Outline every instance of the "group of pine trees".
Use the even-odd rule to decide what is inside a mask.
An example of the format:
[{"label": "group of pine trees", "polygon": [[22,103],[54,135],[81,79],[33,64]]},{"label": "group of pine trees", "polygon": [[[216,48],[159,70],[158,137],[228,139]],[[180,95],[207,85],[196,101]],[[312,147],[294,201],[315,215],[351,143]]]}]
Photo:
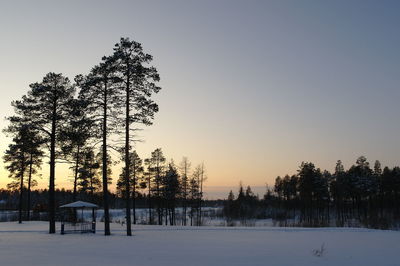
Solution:
[{"label": "group of pine trees", "polygon": [[346,171],[340,159],[336,164],[334,172],[323,171],[310,162],[303,162],[296,175],[277,176],[273,189],[268,189],[262,201],[252,195],[249,186],[245,193],[241,187],[235,200],[234,194],[230,193],[224,207],[224,214],[227,219],[246,219],[260,217],[264,218],[269,217],[282,222],[281,225],[305,226],[364,226],[374,228],[398,228],[400,219],[400,167],[386,167],[382,168],[380,162],[376,160],[372,168],[364,155],[357,159],[355,164]]},{"label": "group of pine trees", "polygon": [[[134,150],[131,154],[131,176],[130,176],[133,224],[141,223],[152,224],[188,225],[195,226],[202,225],[202,206],[207,202],[203,200],[203,184],[206,179],[204,164],[200,164],[192,170],[190,162],[187,157],[183,157],[182,161],[176,166],[172,159],[168,164],[161,149],[159,148],[152,152],[149,158],[142,160]],[[102,198],[100,177],[101,173],[100,164],[100,157],[94,163],[84,164],[86,168],[79,168],[79,172],[85,174],[78,174],[77,179],[73,179],[75,185],[70,189],[55,189],[57,206],[79,200],[88,201],[102,205]],[[1,207],[7,210],[20,209],[18,218],[22,220],[22,212],[25,216],[24,219],[30,220],[29,214],[34,219],[46,220],[48,216],[44,213],[47,208],[48,189],[42,189],[29,191],[29,202],[20,199],[19,182],[15,189],[4,190],[0,189],[0,199],[8,199]],[[116,192],[109,192],[108,200],[110,208],[120,209],[125,207],[125,184],[123,168],[116,183]],[[95,181],[93,185],[88,181],[86,172],[91,172],[91,180]],[[137,211],[136,207],[147,210],[147,212]],[[14,215],[10,214],[9,220],[15,219]],[[25,185],[23,192],[27,195]],[[95,166],[90,169],[88,165]]]},{"label": "group of pine trees", "polygon": [[[191,162],[185,156],[177,167],[173,161],[166,163],[166,159],[163,154],[162,150],[159,148],[152,152],[150,158],[142,160],[135,151],[130,153],[131,161],[131,172],[129,181],[132,185],[133,191],[133,223],[136,224],[137,220],[135,206],[135,200],[140,194],[145,196],[147,201],[148,215],[148,220],[150,224],[164,224],[177,225],[175,224],[187,225],[188,220],[190,220],[190,225],[201,225],[201,212],[203,193],[203,185],[206,178],[204,164],[198,165],[192,173],[191,168]],[[117,194],[124,195],[126,191],[125,167],[117,181]],[[177,219],[176,210],[177,206],[181,208],[179,220]]]},{"label": "group of pine trees", "polygon": [[[10,176],[14,180],[8,188],[20,188],[20,222],[22,218],[22,202],[23,192],[27,186],[28,198],[30,190],[37,182],[33,177],[40,169],[45,158],[49,160],[49,186],[48,193],[49,233],[55,233],[56,209],[55,189],[56,173],[56,165],[61,161],[70,163],[74,178],[73,191],[75,200],[79,188],[93,194],[96,189],[102,188],[105,229],[105,234],[110,235],[109,200],[109,186],[111,175],[110,165],[116,160],[110,154],[110,150],[116,151],[120,160],[124,163],[122,178],[123,190],[126,206],[127,234],[131,236],[131,200],[137,185],[138,167],[133,146],[136,137],[135,132],[142,125],[151,125],[159,106],[150,98],[161,90],[156,84],[160,78],[156,68],[150,65],[152,56],[144,52],[141,44],[123,37],[115,46],[111,56],[104,56],[99,64],[93,67],[88,75],[77,75],[73,82],[62,74],[52,73],[46,74],[42,81],[30,84],[30,91],[19,100],[11,102],[16,114],[8,118],[9,125],[4,131],[13,139],[3,158]],[[151,192],[157,202],[161,190],[153,189],[154,182],[164,180],[153,176],[155,170],[151,170]],[[153,158],[148,162],[150,169],[158,169]]]},{"label": "group of pine trees", "polygon": [[357,159],[355,164],[346,171],[340,159],[336,164],[334,172],[322,171],[311,163],[303,163],[300,167],[298,174],[293,176],[277,177],[274,189],[281,203],[281,207],[288,211],[300,210],[300,222],[310,225],[328,225],[333,217],[337,226],[351,225],[354,220],[369,227],[376,227],[385,228],[392,227],[400,217],[400,167],[391,168],[387,167],[382,168],[380,162],[376,160],[372,168],[364,155]]},{"label": "group of pine trees", "polygon": [[236,199],[232,191],[229,192],[227,200],[225,202],[223,210],[223,214],[226,218],[227,222],[227,225],[233,225],[233,221],[236,219],[241,221],[242,225],[246,225],[248,219],[264,218],[263,215],[265,213],[264,206],[260,200],[259,200],[258,196],[253,193],[250,186],[247,187],[245,191],[241,183],[238,192]]}]

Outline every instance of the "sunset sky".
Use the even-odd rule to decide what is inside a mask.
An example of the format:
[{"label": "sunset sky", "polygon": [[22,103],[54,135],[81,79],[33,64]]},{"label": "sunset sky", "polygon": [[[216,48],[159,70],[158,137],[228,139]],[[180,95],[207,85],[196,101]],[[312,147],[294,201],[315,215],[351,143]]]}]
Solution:
[{"label": "sunset sky", "polygon": [[[78,74],[86,74],[105,55],[111,55],[114,44],[122,37],[128,37],[141,43],[146,51],[154,56],[153,64],[160,73],[162,91],[154,98],[161,108],[152,125],[139,133],[143,141],[135,147],[142,158],[149,157],[151,151],[161,146],[167,158],[178,162],[186,155],[194,165],[204,162],[208,177],[206,189],[209,197],[225,197],[231,188],[236,189],[240,181],[255,188],[258,193],[263,194],[267,183],[272,185],[277,175],[294,174],[302,161],[311,161],[323,169],[333,170],[336,160],[341,159],[347,169],[359,156],[364,155],[372,162],[379,159],[383,165],[393,166],[400,165],[400,66],[400,1],[288,1],[235,1],[231,0],[197,1],[161,1],[0,1],[0,115],[4,117],[14,114],[10,102],[18,99],[28,91],[28,84],[41,80],[47,72],[63,73],[71,79]],[[66,165],[59,165],[56,180],[57,187],[70,187],[69,172]],[[0,162],[0,188],[9,183],[3,162]],[[47,169],[49,164],[43,164],[43,178],[39,181],[41,188],[48,185]],[[9,141],[2,133],[0,139],[0,153],[4,154]],[[2,117],[0,129],[8,124]],[[113,177],[118,177],[118,166]]]}]

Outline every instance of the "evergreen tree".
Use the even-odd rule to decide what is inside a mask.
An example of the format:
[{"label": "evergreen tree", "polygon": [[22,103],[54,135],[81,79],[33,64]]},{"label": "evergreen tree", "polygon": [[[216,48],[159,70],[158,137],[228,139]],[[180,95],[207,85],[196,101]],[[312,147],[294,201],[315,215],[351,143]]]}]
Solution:
[{"label": "evergreen tree", "polygon": [[[55,178],[56,156],[56,148],[62,146],[60,139],[60,134],[68,122],[68,112],[70,105],[75,90],[68,79],[61,74],[52,73],[48,73],[40,83],[34,83],[30,85],[31,90],[19,101],[15,101],[12,103],[18,116],[17,118],[20,122],[29,124],[33,128],[39,132],[44,141],[48,144],[50,156],[49,198],[48,208],[49,210],[49,233],[55,233]],[[13,117],[9,119],[13,123],[16,117]]]},{"label": "evergreen tree", "polygon": [[170,225],[174,225],[176,224],[175,217],[175,213],[176,201],[177,197],[179,194],[180,190],[179,177],[178,172],[175,166],[172,161],[172,163],[169,163],[168,168],[166,171],[165,176],[163,179],[163,198],[164,196],[166,210],[165,214],[166,222],[167,220],[167,216],[169,216],[170,220]]},{"label": "evergreen tree", "polygon": [[276,177],[275,181],[274,190],[277,194],[279,199],[281,199],[283,194],[283,181],[281,177],[279,176],[277,177]]},{"label": "evergreen tree", "polygon": [[161,149],[162,148],[158,148],[151,153],[151,157],[147,160],[147,164],[152,167],[149,167],[149,171],[151,176],[153,185],[152,186],[152,194],[156,201],[156,205],[158,218],[158,224],[162,226],[162,220],[163,216],[162,209],[162,191],[163,179],[165,168],[165,162],[166,160]]},{"label": "evergreen tree", "polygon": [[29,132],[27,126],[19,128],[21,129],[13,139],[13,143],[9,145],[8,149],[7,149],[3,159],[6,164],[6,168],[9,172],[9,177],[14,180],[6,186],[10,189],[19,189],[19,205],[18,203],[19,216],[18,217],[19,223],[22,223],[23,203],[23,193],[25,189],[24,182],[24,177],[27,170],[28,166],[29,155],[27,151],[27,140]]},{"label": "evergreen tree", "polygon": [[114,52],[114,56],[117,61],[119,74],[123,82],[121,87],[124,91],[125,123],[125,168],[124,166],[125,180],[126,215],[127,223],[127,235],[131,236],[130,194],[130,160],[131,136],[130,132],[132,123],[140,123],[146,125],[151,125],[154,113],[158,111],[158,106],[150,98],[153,93],[156,93],[161,89],[153,83],[159,81],[159,75],[154,67],[146,67],[145,64],[151,63],[152,56],[143,52],[141,44],[137,42],[128,40],[130,38],[121,38],[120,42],[115,45]]},{"label": "evergreen tree", "polygon": [[[19,187],[21,193],[19,197],[22,197],[21,184],[18,175],[16,171],[19,167],[15,167],[16,163],[21,165],[22,161],[17,163],[17,158],[25,160],[26,168],[26,173],[20,173],[22,178],[27,175],[26,185],[27,189],[27,214],[26,219],[30,221],[31,193],[31,188],[37,185],[37,182],[32,175],[36,175],[42,164],[42,159],[44,155],[42,150],[43,140],[40,136],[37,131],[32,128],[29,124],[22,124],[19,122],[13,122],[3,131],[9,136],[13,136],[13,141],[3,158],[5,162],[10,164],[6,168],[15,173],[10,172],[10,176],[15,180],[7,186],[13,189]],[[22,220],[22,198],[20,200],[20,217]],[[20,120],[15,118],[11,120],[17,121]]]},{"label": "evergreen tree", "polygon": [[42,163],[42,158],[44,157],[44,153],[42,149],[43,140],[37,132],[31,129],[29,134],[28,143],[28,154],[29,158],[28,163],[28,167],[27,202],[27,219],[29,222],[31,215],[30,217],[31,203],[31,191],[33,187],[37,186],[37,180],[33,178],[33,175],[37,175],[38,171],[41,169]]},{"label": "evergreen tree", "polygon": [[[140,189],[146,188],[147,184],[146,185],[146,180],[144,174],[143,162],[135,150],[129,154],[130,158],[129,160],[130,164],[130,175],[129,182],[131,185],[130,191],[132,188],[133,223],[136,224],[136,204],[137,190]],[[126,176],[126,169],[127,168],[123,167],[122,172],[118,180],[117,185],[117,191],[122,197],[126,197],[126,182],[125,184]]]},{"label": "evergreen tree", "polygon": [[189,191],[190,207],[191,205],[190,212],[190,225],[192,226],[194,225],[193,221],[195,217],[194,218],[194,214],[198,212],[198,199],[200,198],[199,187],[198,179],[193,176],[191,177],[189,181]]},{"label": "evergreen tree", "polygon": [[[79,189],[79,191],[86,192],[90,192],[90,193],[94,201],[94,193],[100,189],[101,189],[102,185],[100,178],[101,173],[99,173],[101,163],[101,159],[99,163],[99,161],[96,157],[94,153],[93,149],[88,147],[84,149],[83,154],[81,166],[78,170],[78,179],[77,177],[78,182],[77,186]],[[109,170],[108,177],[111,173]]]},{"label": "evergreen tree", "polygon": [[118,92],[121,80],[116,74],[117,66],[115,60],[111,57],[103,57],[101,63],[93,68],[88,76],[76,76],[76,82],[81,89],[80,93],[80,97],[88,102],[88,109],[91,115],[91,119],[95,121],[95,126],[97,126],[97,135],[102,141],[102,165],[102,179],[104,216],[105,230],[105,235],[110,235],[109,198],[108,184],[109,180],[109,167],[108,144],[108,138],[110,134],[115,132],[118,128],[119,121],[118,118],[120,107],[120,100]]},{"label": "evergreen tree", "polygon": [[149,158],[148,158],[144,160],[144,162],[147,167],[147,169],[144,174],[145,177],[148,194],[148,218],[149,224],[153,224],[152,207],[152,194],[153,188],[152,183],[152,175],[153,163],[151,159]]},{"label": "evergreen tree", "polygon": [[307,163],[303,162],[300,167],[298,171],[299,181],[299,192],[300,198],[302,202],[302,215],[301,219],[306,222],[310,224],[314,223],[314,217],[316,194],[316,185],[320,178],[321,174],[320,170],[315,168],[315,165],[312,163]]},{"label": "evergreen tree", "polygon": [[232,218],[236,217],[235,216],[235,198],[233,193],[231,189],[228,195],[227,201],[225,203],[223,211],[224,211],[224,214],[227,219],[228,225],[232,224],[231,223]]},{"label": "evergreen tree", "polygon": [[85,149],[88,144],[89,139],[93,136],[92,129],[95,122],[89,117],[88,110],[88,102],[81,98],[71,100],[69,112],[68,116],[69,118],[69,122],[63,131],[62,138],[65,144],[62,148],[63,153],[66,160],[72,164],[73,176],[73,201],[77,201],[78,182],[79,182],[78,178],[79,172],[82,167]]}]

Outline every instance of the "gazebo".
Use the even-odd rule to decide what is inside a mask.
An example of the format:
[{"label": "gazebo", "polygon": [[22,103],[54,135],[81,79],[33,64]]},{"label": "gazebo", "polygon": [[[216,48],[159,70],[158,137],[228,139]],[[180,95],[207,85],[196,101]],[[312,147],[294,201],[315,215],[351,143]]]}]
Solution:
[{"label": "gazebo", "polygon": [[[60,206],[61,211],[61,234],[72,233],[96,233],[96,213],[95,211],[98,207],[98,205],[92,203],[81,201],[77,201],[71,203]],[[91,221],[85,220],[84,209],[92,209],[91,216]]]}]

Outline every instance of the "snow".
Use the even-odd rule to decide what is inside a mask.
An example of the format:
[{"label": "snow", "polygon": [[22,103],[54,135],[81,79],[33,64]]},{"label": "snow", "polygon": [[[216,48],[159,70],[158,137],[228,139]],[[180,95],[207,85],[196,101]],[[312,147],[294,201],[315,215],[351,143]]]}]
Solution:
[{"label": "snow", "polygon": [[98,205],[92,203],[81,201],[78,201],[74,202],[60,206],[59,208],[98,208]]},{"label": "snow", "polygon": [[[101,229],[95,234],[69,234],[65,235],[55,234],[51,235],[47,233],[48,222],[25,222],[21,224],[13,222],[0,223],[0,265],[152,265],[169,265],[173,266],[208,265],[232,266],[237,265],[338,265],[342,266],[351,265],[375,266],[380,265],[400,265],[400,232],[364,229],[346,228],[289,228],[267,227],[187,227],[153,226],[137,225],[133,226],[134,236],[130,237],[125,236],[125,227],[119,224],[113,223],[111,227],[113,235],[105,237]],[[323,243],[326,251],[320,257],[313,255],[320,248]],[[99,228],[103,227],[103,223],[98,223]]]}]

